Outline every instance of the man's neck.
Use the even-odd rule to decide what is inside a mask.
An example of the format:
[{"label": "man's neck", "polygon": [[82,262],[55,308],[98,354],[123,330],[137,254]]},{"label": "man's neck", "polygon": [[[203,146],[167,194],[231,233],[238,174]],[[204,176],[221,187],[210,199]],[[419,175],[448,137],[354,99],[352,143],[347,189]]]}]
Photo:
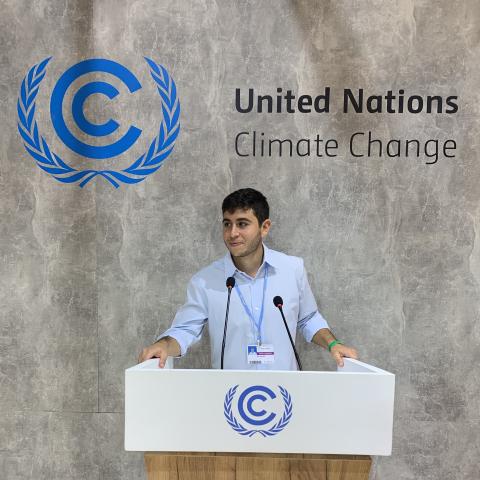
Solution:
[{"label": "man's neck", "polygon": [[255,277],[259,269],[262,264],[264,256],[264,249],[262,243],[256,251],[249,255],[244,257],[232,257],[232,260],[237,269],[245,273],[251,277]]}]

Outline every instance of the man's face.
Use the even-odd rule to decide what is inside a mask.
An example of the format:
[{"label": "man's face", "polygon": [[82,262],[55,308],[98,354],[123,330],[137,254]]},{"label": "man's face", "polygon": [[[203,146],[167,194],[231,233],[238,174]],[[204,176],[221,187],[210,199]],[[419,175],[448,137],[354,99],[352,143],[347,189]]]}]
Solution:
[{"label": "man's face", "polygon": [[265,238],[268,233],[271,223],[269,219],[265,220],[261,226],[252,209],[243,210],[239,208],[232,213],[228,212],[224,212],[223,219],[223,238],[227,248],[233,257],[245,257],[255,252],[261,248],[263,238]]}]

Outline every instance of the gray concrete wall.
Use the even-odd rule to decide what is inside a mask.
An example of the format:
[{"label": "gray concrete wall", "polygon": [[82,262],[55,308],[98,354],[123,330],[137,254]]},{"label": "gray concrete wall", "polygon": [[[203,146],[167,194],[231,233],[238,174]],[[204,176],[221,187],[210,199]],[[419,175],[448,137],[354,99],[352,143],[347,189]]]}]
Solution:
[{"label": "gray concrete wall", "polygon": [[[397,373],[397,383],[393,457],[376,459],[373,480],[478,479],[480,400],[480,343],[479,318],[480,241],[478,135],[480,8],[477,1],[274,1],[262,2],[1,0],[1,22],[0,241],[0,477],[7,479],[144,479],[142,454],[123,452],[123,374],[158,331],[168,326],[183,298],[185,285],[192,273],[222,254],[219,202],[233,189],[250,185],[264,191],[272,206],[271,247],[304,257],[321,310],[338,336],[359,348],[361,359]],[[52,54],[52,60],[38,98],[37,121],[54,148],[70,165],[93,165],[71,153],[55,136],[48,111],[48,96],[61,72],[78,60],[91,57],[115,58],[136,72],[146,84],[150,81],[142,57],[150,56],[167,67],[177,83],[182,107],[182,131],[174,151],[161,169],[141,184],[115,189],[100,178],[83,188],[58,183],[38,168],[23,147],[16,126],[16,102],[19,86],[29,67]],[[453,115],[407,114],[240,114],[234,111],[234,88],[252,86],[264,93],[274,93],[277,86],[312,95],[324,88],[364,88],[372,93],[403,88],[417,94],[459,95],[459,112]],[[426,166],[424,158],[355,158],[348,154],[332,158],[238,158],[233,149],[234,134],[244,129],[292,138],[316,135],[345,139],[356,130],[374,131],[379,138],[455,138],[458,144],[457,157]],[[109,113],[127,123],[141,123],[149,136],[159,119],[149,95],[112,106]],[[308,369],[334,368],[327,354],[299,339],[300,352]],[[191,368],[209,365],[208,345],[204,338],[181,363]]]}]

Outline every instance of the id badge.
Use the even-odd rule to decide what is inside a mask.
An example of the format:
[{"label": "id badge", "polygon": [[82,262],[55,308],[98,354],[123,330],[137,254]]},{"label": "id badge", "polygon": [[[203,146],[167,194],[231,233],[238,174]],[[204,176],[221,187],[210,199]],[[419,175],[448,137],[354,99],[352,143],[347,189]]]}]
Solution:
[{"label": "id badge", "polygon": [[270,364],[274,363],[274,346],[271,344],[264,344],[260,345],[247,345],[247,359],[249,364]]}]

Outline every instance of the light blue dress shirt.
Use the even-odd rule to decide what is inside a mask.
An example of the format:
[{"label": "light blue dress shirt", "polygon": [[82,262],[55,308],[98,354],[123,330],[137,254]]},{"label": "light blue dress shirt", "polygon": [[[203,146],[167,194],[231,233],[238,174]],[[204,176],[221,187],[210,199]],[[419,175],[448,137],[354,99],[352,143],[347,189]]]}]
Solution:
[{"label": "light blue dress shirt", "polygon": [[[224,358],[224,368],[229,369],[264,370],[297,370],[296,360],[280,313],[273,303],[273,298],[278,295],[282,297],[284,314],[293,339],[298,328],[309,343],[319,329],[328,328],[328,324],[318,311],[316,303],[309,284],[302,259],[269,249],[264,244],[264,260],[254,279],[236,268],[228,252],[225,257],[214,262],[194,275],[188,285],[186,302],[178,311],[170,328],[157,337],[157,340],[166,336],[174,337],[180,345],[181,355],[185,354],[190,346],[201,338],[202,332],[207,322],[210,336],[212,368],[220,368],[221,353],[227,298],[226,278],[233,276],[236,281],[236,287],[232,290]],[[265,274],[267,269],[267,286],[265,294],[264,315],[261,331],[262,343],[274,345],[275,359],[274,364],[249,364],[247,360],[247,346],[257,343],[257,330],[246,312],[237,291],[238,287],[257,322],[261,311]]]}]

